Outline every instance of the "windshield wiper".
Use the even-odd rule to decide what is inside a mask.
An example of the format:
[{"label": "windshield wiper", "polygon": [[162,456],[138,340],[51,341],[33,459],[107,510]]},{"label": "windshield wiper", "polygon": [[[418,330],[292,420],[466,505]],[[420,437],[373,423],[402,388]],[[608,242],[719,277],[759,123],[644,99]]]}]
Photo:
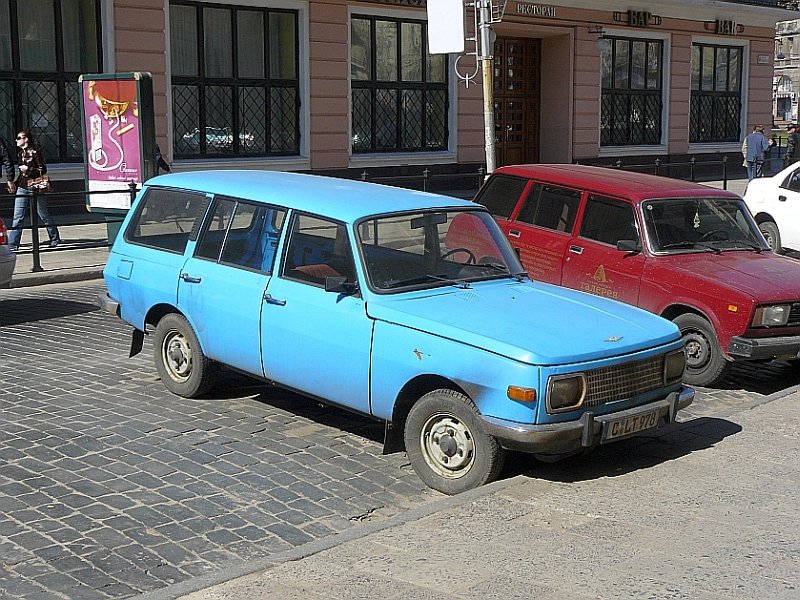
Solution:
[{"label": "windshield wiper", "polygon": [[748,241],[744,240],[731,240],[732,243],[736,244],[740,244],[745,247],[743,248],[736,247],[731,249],[738,249],[751,250],[757,253],[761,253],[764,249],[758,245]]},{"label": "windshield wiper", "polygon": [[385,289],[391,289],[399,287],[418,285],[432,280],[435,281],[441,281],[455,286],[461,289],[469,289],[471,286],[465,281],[452,279],[439,275],[426,274],[415,277],[397,280],[390,280],[385,283]]},{"label": "windshield wiper", "polygon": [[669,249],[682,248],[692,248],[696,245],[693,241],[685,240],[684,241],[674,242],[666,244],[660,245],[660,249],[665,250]]},{"label": "windshield wiper", "polygon": [[466,267],[471,268],[485,268],[503,272],[507,272],[509,271],[507,266],[503,264],[499,263],[476,263],[478,264],[465,265]]},{"label": "windshield wiper", "polygon": [[697,247],[706,249],[711,251],[716,254],[720,254],[722,253],[721,249],[718,248],[708,243],[699,242],[695,242],[695,246]]},{"label": "windshield wiper", "polygon": [[691,249],[692,248],[702,248],[713,252],[716,254],[721,254],[721,250],[718,248],[707,243],[684,240],[684,241],[669,243],[659,247],[663,250],[681,248]]},{"label": "windshield wiper", "polygon": [[499,272],[506,273],[512,277],[518,282],[522,281],[529,276],[527,272],[523,271],[515,273],[511,273],[508,268],[505,264],[497,263],[480,263],[472,265],[466,265],[469,267],[482,267],[494,270]]}]

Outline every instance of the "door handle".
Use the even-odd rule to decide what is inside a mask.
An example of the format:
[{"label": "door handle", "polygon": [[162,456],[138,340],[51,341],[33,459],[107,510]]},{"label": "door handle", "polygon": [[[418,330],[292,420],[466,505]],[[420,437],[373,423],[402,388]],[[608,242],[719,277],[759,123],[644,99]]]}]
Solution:
[{"label": "door handle", "polygon": [[516,230],[510,229],[508,234],[510,237],[519,238],[521,234],[520,231]]},{"label": "door handle", "polygon": [[569,246],[569,252],[572,253],[576,254],[581,255],[584,249],[582,247],[574,245]]},{"label": "door handle", "polygon": [[200,283],[202,278],[198,277],[193,277],[184,272],[183,271],[180,275],[180,279],[187,283]]},{"label": "door handle", "polygon": [[264,295],[264,299],[267,304],[270,304],[280,306],[285,306],[286,304],[286,300],[283,300],[277,299],[273,297],[269,294],[268,293]]},{"label": "door handle", "polygon": [[779,195],[778,200],[782,202],[785,202],[787,199],[787,197],[783,195]]}]

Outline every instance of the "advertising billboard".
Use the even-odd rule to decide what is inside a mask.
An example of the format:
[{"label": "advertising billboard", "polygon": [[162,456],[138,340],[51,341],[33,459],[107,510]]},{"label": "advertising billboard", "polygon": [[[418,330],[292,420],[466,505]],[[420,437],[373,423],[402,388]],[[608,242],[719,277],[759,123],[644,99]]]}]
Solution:
[{"label": "advertising billboard", "polygon": [[103,193],[87,193],[87,208],[91,211],[116,211],[129,209],[131,201],[131,182],[139,189],[143,182],[155,175],[155,136],[151,74],[143,72],[131,73],[91,74],[81,75],[79,79],[84,133],[84,157],[86,172],[86,191]]}]

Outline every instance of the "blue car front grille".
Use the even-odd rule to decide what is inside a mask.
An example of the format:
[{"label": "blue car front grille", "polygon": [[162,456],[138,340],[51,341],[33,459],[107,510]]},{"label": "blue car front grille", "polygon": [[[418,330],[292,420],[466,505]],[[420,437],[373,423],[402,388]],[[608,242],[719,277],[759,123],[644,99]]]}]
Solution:
[{"label": "blue car front grille", "polygon": [[609,402],[628,398],[660,388],[664,386],[664,363],[665,355],[658,355],[649,358],[592,370],[587,372],[588,388],[588,396],[584,406],[595,406]]}]

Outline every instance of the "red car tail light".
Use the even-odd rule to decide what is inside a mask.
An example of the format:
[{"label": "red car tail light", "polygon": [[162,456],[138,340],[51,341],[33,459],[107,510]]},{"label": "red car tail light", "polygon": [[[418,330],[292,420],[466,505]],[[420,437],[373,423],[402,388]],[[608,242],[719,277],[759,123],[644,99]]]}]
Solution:
[{"label": "red car tail light", "polygon": [[8,237],[6,227],[1,217],[0,220],[0,245],[4,245],[8,244]]}]

